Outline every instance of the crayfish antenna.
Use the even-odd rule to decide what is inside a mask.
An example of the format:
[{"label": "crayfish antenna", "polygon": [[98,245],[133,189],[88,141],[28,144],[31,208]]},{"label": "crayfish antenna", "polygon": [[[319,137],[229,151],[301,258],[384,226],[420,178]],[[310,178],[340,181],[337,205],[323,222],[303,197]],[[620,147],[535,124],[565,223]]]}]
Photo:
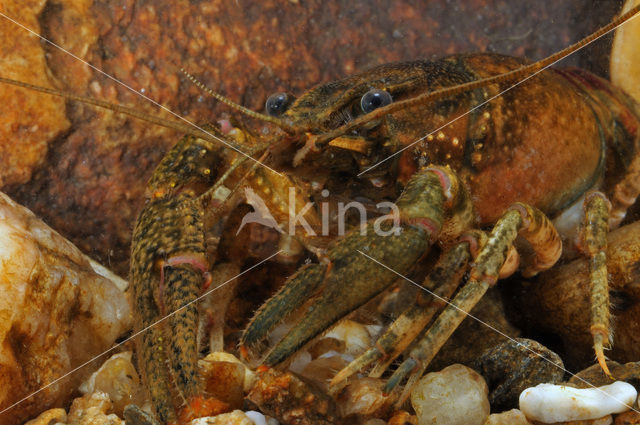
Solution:
[{"label": "crayfish antenna", "polygon": [[294,133],[296,129],[281,119],[256,112],[236,103],[211,89],[183,68],[180,68],[181,73],[194,84],[194,85],[220,102],[231,108],[236,110],[249,117],[273,124],[288,133]]},{"label": "crayfish antenna", "polygon": [[0,83],[3,83],[47,94],[64,98],[68,100],[85,104],[113,111],[119,113],[156,125],[200,138],[214,143],[223,145],[241,153],[249,149],[248,148],[234,141],[227,141],[220,132],[212,128],[204,129],[172,112],[165,107],[156,103],[156,105],[164,109],[174,115],[183,120],[184,122],[173,121],[157,116],[144,113],[138,109],[108,102],[103,100],[90,97],[77,95],[60,90],[39,86],[8,78],[0,77]]}]

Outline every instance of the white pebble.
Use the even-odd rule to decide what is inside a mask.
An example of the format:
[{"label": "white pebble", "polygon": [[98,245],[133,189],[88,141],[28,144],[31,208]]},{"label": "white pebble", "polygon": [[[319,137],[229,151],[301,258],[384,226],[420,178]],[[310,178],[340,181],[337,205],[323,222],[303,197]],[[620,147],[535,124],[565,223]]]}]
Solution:
[{"label": "white pebble", "polygon": [[488,388],[482,376],[471,369],[459,364],[454,364],[439,372],[429,373],[420,379],[411,393],[411,402],[417,415],[419,425],[482,425],[489,415],[490,407],[488,399]]},{"label": "white pebble", "polygon": [[612,384],[596,388],[579,389],[567,386],[548,384],[541,384],[533,388],[529,388],[522,392],[519,399],[520,409],[530,419],[546,423],[593,419],[600,418],[613,413],[621,413],[630,409],[637,397],[637,392],[633,386],[624,382],[617,381]]},{"label": "white pebble", "polygon": [[275,424],[279,423],[274,419],[265,417],[266,416],[261,413],[256,411],[246,411],[245,414],[255,425],[273,425],[273,424],[275,420]]}]

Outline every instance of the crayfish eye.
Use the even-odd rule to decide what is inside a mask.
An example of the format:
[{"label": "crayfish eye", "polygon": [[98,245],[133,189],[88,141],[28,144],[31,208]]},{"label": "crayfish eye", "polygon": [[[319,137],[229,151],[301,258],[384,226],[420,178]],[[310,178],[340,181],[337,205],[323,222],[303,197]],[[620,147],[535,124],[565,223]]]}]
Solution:
[{"label": "crayfish eye", "polygon": [[392,101],[392,97],[387,91],[378,89],[372,89],[363,95],[361,99],[361,108],[364,113],[369,113],[378,108],[389,105]]},{"label": "crayfish eye", "polygon": [[277,93],[268,97],[265,105],[266,111],[268,115],[276,117],[282,115],[291,104],[294,100],[293,96],[286,93]]}]

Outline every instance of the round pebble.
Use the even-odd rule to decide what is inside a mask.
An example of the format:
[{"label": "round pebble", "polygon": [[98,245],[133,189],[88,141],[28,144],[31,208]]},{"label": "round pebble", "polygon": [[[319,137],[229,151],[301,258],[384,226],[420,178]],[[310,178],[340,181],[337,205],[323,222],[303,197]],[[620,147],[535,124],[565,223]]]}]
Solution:
[{"label": "round pebble", "polygon": [[413,390],[411,396],[411,403],[417,415],[419,425],[483,425],[489,414],[490,409],[488,397],[488,388],[483,378],[478,373],[467,367],[457,363],[438,372],[429,373],[422,377]]}]

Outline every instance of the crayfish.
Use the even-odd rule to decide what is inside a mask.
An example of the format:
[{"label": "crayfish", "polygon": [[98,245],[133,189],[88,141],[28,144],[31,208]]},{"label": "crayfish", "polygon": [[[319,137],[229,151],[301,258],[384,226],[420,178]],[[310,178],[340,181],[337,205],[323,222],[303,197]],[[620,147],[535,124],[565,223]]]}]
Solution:
[{"label": "crayfish", "polygon": [[[194,302],[209,284],[215,246],[207,246],[205,222],[228,217],[241,186],[261,195],[284,242],[296,241],[292,256],[305,249],[319,261],[302,266],[257,312],[240,339],[240,352],[245,358],[258,357],[263,365],[277,366],[353,310],[357,309],[407,274],[438,245],[443,252],[424,281],[440,298],[453,300],[432,322],[437,310],[427,305],[428,295],[422,295],[382,334],[374,346],[333,377],[336,386],[353,374],[373,365],[372,376],[381,376],[398,356],[406,357],[389,379],[385,390],[391,392],[409,377],[398,403],[403,402],[436,353],[490,286],[519,269],[527,278],[553,266],[561,256],[563,239],[582,224],[580,249],[590,258],[593,306],[591,331],[597,360],[608,374],[604,351],[611,336],[605,254],[608,228],[618,226],[640,192],[640,159],[624,157],[640,150],[640,107],[633,99],[603,80],[578,69],[556,70],[547,67],[640,12],[639,5],[607,26],[573,46],[537,63],[494,54],[453,55],[437,60],[382,65],[359,74],[313,88],[296,99],[282,92],[267,99],[267,115],[249,111],[213,92],[214,97],[246,115],[276,127],[270,132],[257,134],[245,128],[172,126],[188,133],[162,160],[149,184],[147,201],[134,230],[130,278],[134,289],[140,329],[148,329],[139,340],[139,354],[157,417],[164,424],[178,421],[169,383],[173,380],[189,408],[204,403],[204,410],[216,408],[215,403],[204,399],[197,373],[197,313]],[[334,192],[363,194],[375,201],[395,200],[388,222],[370,220],[341,236],[319,231],[324,218],[304,203],[327,188]],[[283,319],[306,308],[301,320],[263,356],[256,348]],[[170,332],[154,326],[166,316]],[[6,83],[46,91],[28,84],[2,79]],[[139,116],[135,111],[119,106],[120,111]],[[81,101],[107,106],[96,101],[75,97]]]}]

